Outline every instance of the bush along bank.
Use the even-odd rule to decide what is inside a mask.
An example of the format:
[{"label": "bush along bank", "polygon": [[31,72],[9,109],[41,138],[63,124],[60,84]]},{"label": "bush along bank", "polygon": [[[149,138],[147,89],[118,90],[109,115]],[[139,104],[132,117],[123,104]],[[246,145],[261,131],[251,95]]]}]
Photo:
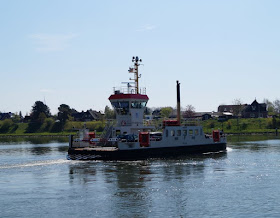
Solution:
[{"label": "bush along bank", "polygon": [[211,133],[213,129],[220,129],[224,131],[224,133],[229,134],[265,134],[267,133],[272,134],[276,134],[278,131],[280,127],[280,119],[278,118],[253,118],[245,119],[239,118],[237,119],[230,119],[226,121],[220,121],[212,119],[211,120],[203,121],[202,124],[206,133]]},{"label": "bush along bank", "polygon": [[[3,121],[0,121],[0,135],[66,135],[75,134],[77,130],[85,127],[92,131],[96,131],[98,135],[103,131],[107,120],[99,121],[82,122],[74,121],[66,121],[64,125],[58,127],[59,123],[50,118],[46,118],[43,122],[32,129],[32,124],[28,123],[17,123],[10,119],[7,119]],[[276,131],[279,132],[280,126],[280,118],[268,118],[242,119],[230,119],[226,121],[221,122],[215,119],[205,120],[200,123],[203,127],[205,133],[211,134],[213,129],[218,129],[222,130],[227,134],[276,134]],[[160,120],[156,122],[157,126],[161,126],[162,121]]]}]

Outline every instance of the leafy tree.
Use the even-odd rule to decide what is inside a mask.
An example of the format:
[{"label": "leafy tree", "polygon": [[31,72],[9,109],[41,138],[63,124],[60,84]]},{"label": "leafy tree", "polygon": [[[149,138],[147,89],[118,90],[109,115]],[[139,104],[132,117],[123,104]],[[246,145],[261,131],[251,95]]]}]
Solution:
[{"label": "leafy tree", "polygon": [[194,117],[195,113],[195,107],[191,105],[187,105],[185,111],[183,113],[183,117],[186,118],[190,118]]},{"label": "leafy tree", "polygon": [[160,113],[163,118],[169,118],[169,117],[171,114],[173,110],[172,107],[163,107],[162,109],[161,107]]},{"label": "leafy tree", "polygon": [[72,110],[75,111],[75,110],[70,108],[67,104],[62,104],[58,107],[58,111],[59,111],[57,116],[57,120],[52,126],[51,132],[59,132],[64,130],[64,127],[66,123],[66,121],[70,119],[71,117]]},{"label": "leafy tree", "polygon": [[71,110],[71,114],[76,113],[78,113],[78,111],[73,108]]},{"label": "leafy tree", "polygon": [[42,111],[39,115],[38,120],[37,118],[37,122],[41,125],[42,125],[47,117],[46,116]]},{"label": "leafy tree", "polygon": [[55,121],[51,116],[50,118],[46,118],[44,121],[44,122],[41,126],[40,131],[47,132],[51,131],[55,122]]},{"label": "leafy tree", "polygon": [[71,115],[71,110],[69,106],[65,104],[61,104],[58,108],[58,120],[64,125]]},{"label": "leafy tree", "polygon": [[31,115],[30,113],[31,120],[36,121],[37,121],[41,113],[44,113],[46,118],[51,116],[50,112],[49,107],[42,102],[40,101],[36,101],[33,107],[32,108]]},{"label": "leafy tree", "polygon": [[114,110],[110,108],[110,107],[106,105],[104,112],[105,116],[105,119],[114,119],[115,118],[115,114]]},{"label": "leafy tree", "polygon": [[146,107],[144,113],[144,115],[151,115],[152,113],[152,109],[148,107]]},{"label": "leafy tree", "polygon": [[45,119],[51,116],[50,112],[49,107],[42,102],[37,100],[32,108],[32,110],[30,116],[31,120],[26,131],[27,132],[34,132],[38,131],[43,123],[44,123]]}]

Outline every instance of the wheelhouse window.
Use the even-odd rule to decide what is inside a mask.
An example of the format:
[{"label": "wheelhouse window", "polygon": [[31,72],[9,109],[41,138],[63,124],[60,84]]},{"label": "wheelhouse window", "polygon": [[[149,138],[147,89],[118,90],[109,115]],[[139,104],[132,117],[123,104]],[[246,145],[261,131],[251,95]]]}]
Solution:
[{"label": "wheelhouse window", "polygon": [[195,129],[195,135],[198,135],[199,133],[198,129]]},{"label": "wheelhouse window", "polygon": [[141,102],[141,108],[142,108],[146,107],[147,102]]},{"label": "wheelhouse window", "polygon": [[118,101],[116,102],[112,102],[112,105],[118,114],[124,115],[128,114],[129,110],[129,102],[127,101]]},{"label": "wheelhouse window", "polygon": [[193,130],[191,128],[189,131],[189,135],[192,136],[193,134]]},{"label": "wheelhouse window", "polygon": [[171,130],[170,133],[171,136],[175,136],[175,131],[173,130]]},{"label": "wheelhouse window", "polygon": [[133,102],[131,102],[131,108],[142,108],[146,107],[146,103],[148,102],[135,101]]},{"label": "wheelhouse window", "polygon": [[187,130],[183,130],[183,136],[187,136]]},{"label": "wheelhouse window", "polygon": [[135,102],[131,102],[131,108],[141,108],[141,103],[136,101]]}]

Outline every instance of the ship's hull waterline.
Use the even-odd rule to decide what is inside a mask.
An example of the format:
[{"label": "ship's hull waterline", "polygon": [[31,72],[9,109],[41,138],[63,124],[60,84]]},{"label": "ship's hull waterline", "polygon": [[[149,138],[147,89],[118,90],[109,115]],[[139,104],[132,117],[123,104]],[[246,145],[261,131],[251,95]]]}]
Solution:
[{"label": "ship's hull waterline", "polygon": [[151,158],[157,158],[176,157],[185,155],[196,154],[201,154],[211,152],[219,152],[226,151],[226,143],[217,143],[213,144],[188,146],[168,147],[162,148],[147,148],[131,150],[118,150],[117,148],[113,148],[109,149],[109,148],[102,150],[102,148],[96,149],[88,149],[90,148],[85,149],[69,148],[68,153],[68,159],[73,160],[128,160],[126,161],[133,160],[143,160]]}]

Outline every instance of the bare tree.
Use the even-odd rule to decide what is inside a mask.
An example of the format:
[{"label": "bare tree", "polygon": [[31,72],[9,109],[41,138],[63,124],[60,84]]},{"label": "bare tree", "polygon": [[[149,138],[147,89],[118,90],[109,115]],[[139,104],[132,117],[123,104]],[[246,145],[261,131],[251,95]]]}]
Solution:
[{"label": "bare tree", "polygon": [[191,105],[187,105],[185,111],[183,113],[183,117],[186,118],[190,118],[194,117],[195,113],[195,107]]},{"label": "bare tree", "polygon": [[280,100],[278,99],[276,99],[273,103],[274,112],[280,114]]},{"label": "bare tree", "polygon": [[274,106],[272,102],[265,98],[263,101],[266,105],[267,107],[267,111],[270,112],[274,112]]},{"label": "bare tree", "polygon": [[244,105],[240,99],[234,99],[232,103],[233,103],[234,107],[232,107],[234,117],[235,116],[240,116],[243,109],[244,109]]}]

